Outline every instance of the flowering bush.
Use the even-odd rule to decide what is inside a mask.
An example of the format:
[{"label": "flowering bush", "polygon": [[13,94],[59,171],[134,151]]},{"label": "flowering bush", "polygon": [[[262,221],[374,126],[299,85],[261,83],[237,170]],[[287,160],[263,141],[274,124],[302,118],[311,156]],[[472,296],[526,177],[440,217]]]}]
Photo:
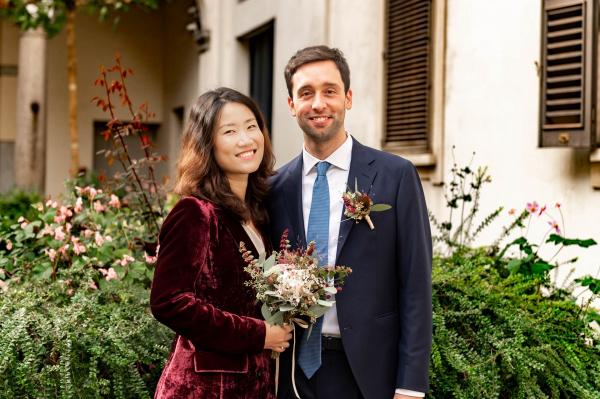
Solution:
[{"label": "flowering bush", "polygon": [[33,205],[36,212],[30,220],[22,216],[8,231],[0,232],[0,267],[4,275],[4,288],[14,280],[31,279],[62,279],[78,286],[71,286],[70,294],[77,289],[93,290],[112,281],[128,281],[148,287],[152,276],[152,266],[156,258],[151,246],[144,241],[146,226],[142,224],[140,215],[134,210],[122,204],[118,196],[106,193],[93,187],[79,187],[75,186],[69,199],[61,203],[51,200]]}]

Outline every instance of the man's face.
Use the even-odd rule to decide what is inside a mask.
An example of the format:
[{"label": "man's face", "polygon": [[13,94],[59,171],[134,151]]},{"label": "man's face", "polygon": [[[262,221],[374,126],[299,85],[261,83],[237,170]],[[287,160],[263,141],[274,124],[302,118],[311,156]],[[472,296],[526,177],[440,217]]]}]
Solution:
[{"label": "man's face", "polygon": [[302,65],[292,77],[292,98],[288,98],[288,103],[292,115],[296,118],[299,125],[305,134],[305,139],[318,143],[328,142],[345,137],[345,130],[344,125],[345,111],[350,109],[352,104],[352,91],[344,92],[344,85],[339,71],[333,61],[320,61]]}]

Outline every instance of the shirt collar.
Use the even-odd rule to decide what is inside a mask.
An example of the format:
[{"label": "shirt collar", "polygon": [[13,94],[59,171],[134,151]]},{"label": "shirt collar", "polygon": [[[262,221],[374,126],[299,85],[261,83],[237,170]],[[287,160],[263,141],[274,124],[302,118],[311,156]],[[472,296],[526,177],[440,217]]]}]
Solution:
[{"label": "shirt collar", "polygon": [[331,165],[343,170],[349,170],[351,161],[353,141],[350,135],[347,133],[345,142],[339,147],[328,157],[324,160],[321,160],[315,157],[307,151],[305,146],[303,146],[303,174],[305,176],[311,172],[318,162],[325,161],[329,162]]}]

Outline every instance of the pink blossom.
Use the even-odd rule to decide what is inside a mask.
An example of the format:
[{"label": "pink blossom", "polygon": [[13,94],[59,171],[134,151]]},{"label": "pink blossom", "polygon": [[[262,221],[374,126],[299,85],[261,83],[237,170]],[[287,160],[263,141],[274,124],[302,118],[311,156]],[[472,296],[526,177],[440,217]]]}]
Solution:
[{"label": "pink blossom", "polygon": [[65,221],[66,219],[65,215],[58,213],[57,213],[54,218],[54,222],[59,224]]},{"label": "pink blossom", "polygon": [[151,256],[146,253],[144,253],[145,261],[150,264],[154,264],[157,260],[157,257],[155,256]]},{"label": "pink blossom", "polygon": [[69,288],[66,292],[68,296],[69,295],[70,296],[74,294],[74,290],[73,288]]},{"label": "pink blossom", "polygon": [[134,261],[135,259],[129,255],[125,254],[126,255],[123,255],[122,259],[116,262],[122,266],[126,266],[130,263]]},{"label": "pink blossom", "polygon": [[54,239],[60,241],[64,240],[65,238],[65,233],[62,226],[58,226],[54,231]]},{"label": "pink blossom", "polygon": [[529,212],[530,213],[532,214],[537,212],[539,208],[539,203],[538,205],[537,201],[534,201],[530,203],[527,203],[526,208]]},{"label": "pink blossom", "polygon": [[85,189],[89,195],[91,201],[96,196],[98,192],[95,188],[91,187],[86,187],[86,189]]},{"label": "pink blossom", "polygon": [[67,232],[70,232],[72,228],[72,225],[70,223],[66,223],[65,228]]},{"label": "pink blossom", "polygon": [[45,224],[44,228],[39,232],[39,236],[42,237],[46,236],[47,235],[53,235],[54,233],[53,229],[47,224]]},{"label": "pink blossom", "polygon": [[68,250],[70,246],[69,244],[66,244],[62,246],[58,251],[60,253],[64,255],[65,255],[67,250]]},{"label": "pink blossom", "polygon": [[121,205],[119,198],[116,195],[112,194],[111,193],[110,199],[111,200],[107,203],[111,206],[117,209],[119,209]]},{"label": "pink blossom", "polygon": [[95,233],[93,231],[89,229],[85,229],[83,232],[84,237],[89,238]]},{"label": "pink blossom", "polygon": [[55,249],[51,248],[52,249],[45,249],[44,251],[49,258],[51,262],[54,262],[57,254],[57,252]]},{"label": "pink blossom", "polygon": [[546,206],[545,204],[539,211],[538,216],[540,216],[545,212],[547,207]]},{"label": "pink blossom", "polygon": [[548,223],[554,231],[558,234],[562,233],[561,232],[560,228],[557,222],[553,220],[554,221],[548,221]]},{"label": "pink blossom", "polygon": [[110,242],[112,242],[112,237],[109,235],[105,235],[107,236],[104,236],[105,241]]},{"label": "pink blossom", "polygon": [[25,221],[21,223],[20,226],[23,230],[24,229],[28,226],[28,222]]},{"label": "pink blossom", "polygon": [[76,200],[74,208],[75,213],[78,213],[82,211],[83,207],[83,202],[82,197],[78,197]]},{"label": "pink blossom", "polygon": [[108,281],[113,280],[117,280],[118,278],[118,276],[113,267],[109,268],[106,274],[105,280]]},{"label": "pink blossom", "polygon": [[101,246],[103,245],[105,240],[104,239],[100,233],[96,231],[95,234],[95,242],[97,246]]},{"label": "pink blossom", "polygon": [[88,287],[93,290],[97,290],[98,288],[95,282],[93,281],[92,281],[88,283]]},{"label": "pink blossom", "polygon": [[45,207],[57,208],[58,205],[56,201],[48,200],[45,205],[47,206]]},{"label": "pink blossom", "polygon": [[6,292],[8,289],[8,283],[4,282],[6,281],[0,280],[0,289],[4,292]]},{"label": "pink blossom", "polygon": [[12,242],[10,240],[6,240],[6,248],[8,251],[12,250],[13,246]]},{"label": "pink blossom", "polygon": [[86,247],[82,244],[80,243],[78,238],[74,237],[72,237],[73,246],[73,250],[77,256],[78,255],[79,255],[86,252]]},{"label": "pink blossom", "polygon": [[22,223],[23,222],[27,220],[22,216],[20,216],[17,221],[18,223]]},{"label": "pink blossom", "polygon": [[101,204],[100,201],[95,201],[93,204],[94,210],[97,212],[103,212],[105,209],[104,205]]}]

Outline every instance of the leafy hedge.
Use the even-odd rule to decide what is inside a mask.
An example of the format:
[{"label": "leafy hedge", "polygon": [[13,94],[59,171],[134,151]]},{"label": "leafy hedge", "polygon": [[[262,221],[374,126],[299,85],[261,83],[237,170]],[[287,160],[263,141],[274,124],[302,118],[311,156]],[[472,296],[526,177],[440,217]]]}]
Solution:
[{"label": "leafy hedge", "polygon": [[436,258],[433,272],[434,308],[434,341],[431,362],[431,398],[591,398],[600,398],[600,335],[588,326],[592,320],[600,321],[599,315],[576,305],[568,292],[559,290],[549,297],[542,296],[539,289],[540,280],[517,274],[505,275],[506,265],[498,264],[495,258],[486,254],[486,248],[474,251],[465,251],[446,258]]}]

